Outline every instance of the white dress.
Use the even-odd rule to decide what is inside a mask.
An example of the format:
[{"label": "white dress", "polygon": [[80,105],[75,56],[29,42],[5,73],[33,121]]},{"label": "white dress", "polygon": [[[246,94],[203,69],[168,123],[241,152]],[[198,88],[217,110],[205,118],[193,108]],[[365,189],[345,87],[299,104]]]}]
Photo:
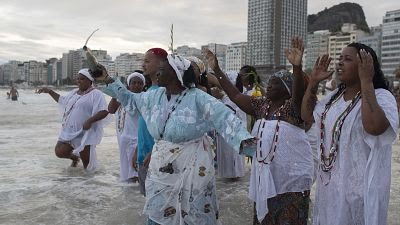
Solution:
[{"label": "white dress", "polygon": [[[316,183],[316,200],[313,213],[313,224],[318,225],[351,225],[355,224],[366,225],[386,225],[389,198],[390,194],[391,166],[392,144],[396,137],[396,133],[398,126],[398,113],[395,99],[391,93],[383,89],[376,89],[375,91],[378,103],[385,113],[390,125],[388,129],[382,134],[378,136],[374,136],[367,133],[363,127],[361,115],[361,99],[349,114],[345,120],[340,138],[338,154],[334,165],[330,172],[323,172],[319,167]],[[349,105],[351,101],[345,101],[342,96],[330,109],[325,120],[325,138],[324,145],[327,152],[331,143],[332,129],[337,118],[345,109]],[[315,106],[314,116],[318,128],[320,124],[320,117],[325,107],[325,105],[336,91],[334,91]],[[319,146],[321,139],[317,138],[317,146]],[[316,136],[321,135],[317,132]]]},{"label": "white dress", "polygon": [[[305,131],[301,128],[281,120],[279,128],[279,138],[274,158],[270,164],[266,164],[260,161],[264,158],[254,154],[251,172],[249,192],[249,198],[256,203],[256,207],[257,217],[259,221],[263,220],[269,211],[268,206],[268,199],[272,198],[280,194],[291,192],[301,192],[310,190],[313,182],[314,172],[314,167],[313,154],[306,135]],[[265,147],[261,149],[263,156],[267,156],[273,143],[274,133],[277,122],[277,120],[269,120],[261,119],[256,121],[252,134],[257,134],[256,130],[261,123],[265,122],[265,126],[263,130],[263,135],[258,137]]]},{"label": "white dress", "polygon": [[73,153],[79,156],[79,153],[83,150],[86,145],[90,145],[90,159],[89,164],[86,169],[89,170],[94,170],[97,165],[95,148],[101,141],[103,134],[103,128],[105,125],[105,119],[93,123],[90,129],[86,131],[83,131],[83,125],[86,120],[100,111],[105,110],[107,111],[107,105],[103,93],[95,89],[91,90],[89,93],[82,95],[77,94],[78,89],[74,89],[64,96],[60,96],[58,102],[61,112],[63,116],[62,121],[62,127],[59,134],[59,140],[71,142],[74,148]]},{"label": "white dress", "polygon": [[139,114],[135,113],[134,115],[127,113],[124,107],[121,106],[120,105],[115,114],[116,122],[116,131],[120,154],[120,180],[125,181],[131,178],[139,176],[132,166],[132,158],[137,145],[138,125],[138,120]]},{"label": "white dress", "polygon": [[[218,133],[216,137],[217,147],[217,161],[218,165],[217,169],[219,177],[228,178],[234,178],[243,177],[244,175],[245,157],[237,152],[233,150],[233,149]],[[231,101],[228,96],[224,96],[221,100],[224,104],[230,107],[241,120],[243,124],[243,127],[247,128],[247,115],[243,111],[238,108],[238,106]]]}]

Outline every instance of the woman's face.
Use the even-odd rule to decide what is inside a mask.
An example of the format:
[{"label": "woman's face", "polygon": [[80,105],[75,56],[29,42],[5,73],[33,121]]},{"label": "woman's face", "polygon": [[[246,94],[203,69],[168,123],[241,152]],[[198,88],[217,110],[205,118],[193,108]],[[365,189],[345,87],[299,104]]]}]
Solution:
[{"label": "woman's face", "polygon": [[78,74],[76,81],[78,86],[79,90],[84,91],[86,91],[90,86],[91,88],[92,82],[91,80],[90,80],[85,76],[81,74]]},{"label": "woman's face", "polygon": [[336,65],[336,73],[337,75],[339,80],[348,85],[349,84],[355,83],[359,82],[358,73],[358,52],[356,48],[352,47],[345,47],[342,51],[342,52],[340,56]]},{"label": "woman's face", "polygon": [[200,77],[201,73],[199,68],[196,63],[192,62],[191,61],[191,65],[194,71],[195,76],[196,78],[196,82],[197,80],[199,84],[200,82]]},{"label": "woman's face", "polygon": [[240,78],[242,82],[243,86],[244,87],[248,90],[252,89],[253,87],[253,85],[251,85],[249,80],[251,75],[247,73],[243,70],[240,70],[238,75]]},{"label": "woman's face", "polygon": [[281,79],[275,76],[271,76],[271,77],[268,81],[266,93],[266,97],[269,99],[274,100],[278,100],[284,97],[285,99],[290,96],[286,88]]},{"label": "woman's face", "polygon": [[166,87],[167,85],[168,84],[175,80],[178,80],[179,83],[179,81],[174,70],[173,69],[169,64],[167,60],[163,60],[159,65],[158,72],[158,82],[159,86]]},{"label": "woman's face", "polygon": [[144,60],[142,65],[143,69],[143,74],[146,75],[152,76],[156,74],[157,74],[159,65],[161,60],[160,59],[160,58],[150,51],[149,51],[145,53]]},{"label": "woman's face", "polygon": [[142,92],[144,85],[143,80],[138,77],[133,77],[130,81],[128,88],[131,91],[135,93],[139,93]]}]

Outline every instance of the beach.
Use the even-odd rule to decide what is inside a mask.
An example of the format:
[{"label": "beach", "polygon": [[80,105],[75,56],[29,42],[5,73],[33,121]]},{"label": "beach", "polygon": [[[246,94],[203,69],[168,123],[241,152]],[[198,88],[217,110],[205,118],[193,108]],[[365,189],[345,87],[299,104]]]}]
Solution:
[{"label": "beach", "polygon": [[[137,184],[119,182],[119,155],[114,121],[105,128],[105,134],[101,144],[97,148],[98,170],[94,173],[88,173],[83,170],[81,162],[76,169],[69,167],[71,161],[57,158],[54,154],[54,147],[56,143],[60,126],[61,116],[56,102],[47,94],[35,94],[33,90],[18,90],[20,94],[19,101],[12,102],[6,98],[7,89],[0,89],[0,164],[0,224],[9,225],[38,224],[94,224],[99,225],[118,224],[144,224],[145,217],[142,213],[145,198],[141,195]],[[220,209],[220,224],[252,224],[253,210],[253,203],[247,198],[250,169],[250,164],[246,164],[246,176],[236,181],[217,178],[217,191]],[[388,216],[388,224],[392,225],[399,224],[400,218],[400,166],[400,143],[398,139],[393,144],[391,193]],[[66,94],[64,90],[59,94]]]}]

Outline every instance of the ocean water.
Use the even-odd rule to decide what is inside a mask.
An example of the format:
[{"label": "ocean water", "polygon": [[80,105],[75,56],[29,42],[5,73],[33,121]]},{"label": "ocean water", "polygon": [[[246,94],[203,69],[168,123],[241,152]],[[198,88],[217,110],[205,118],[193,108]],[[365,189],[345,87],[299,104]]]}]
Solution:
[{"label": "ocean water", "polygon": [[[119,155],[113,122],[105,130],[105,135],[101,144],[97,146],[98,170],[93,174],[85,173],[80,163],[77,169],[69,167],[71,161],[57,158],[54,154],[54,147],[57,140],[61,117],[56,102],[47,94],[35,94],[33,90],[19,90],[20,94],[19,101],[13,102],[6,99],[7,89],[0,89],[0,224],[20,225],[31,224],[92,224],[101,225],[144,224],[144,217],[142,211],[145,199],[139,192],[138,185],[119,182]],[[252,224],[253,204],[247,199],[249,175],[249,165],[247,165],[246,176],[235,182],[217,178],[217,190],[220,207],[220,224]],[[396,141],[393,148],[392,179],[389,219],[389,224],[399,224],[400,218],[400,166],[400,143]]]}]

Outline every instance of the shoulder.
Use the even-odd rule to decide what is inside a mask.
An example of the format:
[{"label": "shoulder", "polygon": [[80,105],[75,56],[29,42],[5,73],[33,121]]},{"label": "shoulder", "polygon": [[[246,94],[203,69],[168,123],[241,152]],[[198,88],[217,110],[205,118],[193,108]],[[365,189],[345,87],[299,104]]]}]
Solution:
[{"label": "shoulder", "polygon": [[385,89],[381,88],[377,88],[379,89],[375,89],[375,94],[378,95],[378,94],[381,95],[389,96],[393,96],[393,94],[389,91]]},{"label": "shoulder", "polygon": [[395,103],[396,101],[396,100],[393,94],[389,91],[385,89],[379,88],[380,89],[375,89],[375,93],[378,103],[378,104],[387,103]]},{"label": "shoulder", "polygon": [[103,92],[101,92],[101,91],[97,89],[93,89],[90,93],[95,96],[104,96]]}]

